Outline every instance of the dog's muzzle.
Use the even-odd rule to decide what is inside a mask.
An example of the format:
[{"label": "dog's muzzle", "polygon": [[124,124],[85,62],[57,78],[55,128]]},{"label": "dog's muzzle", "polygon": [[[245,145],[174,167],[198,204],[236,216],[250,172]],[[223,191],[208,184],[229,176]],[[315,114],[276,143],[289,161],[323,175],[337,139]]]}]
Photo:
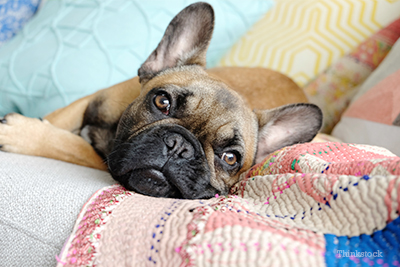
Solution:
[{"label": "dog's muzzle", "polygon": [[200,143],[192,133],[183,127],[178,125],[168,124],[166,125],[158,125],[144,131],[125,142],[116,145],[113,150],[108,159],[109,170],[114,179],[121,183],[124,187],[142,194],[158,197],[166,197],[192,199],[209,198],[214,196],[219,191],[211,186],[210,180],[211,172],[204,151]]}]

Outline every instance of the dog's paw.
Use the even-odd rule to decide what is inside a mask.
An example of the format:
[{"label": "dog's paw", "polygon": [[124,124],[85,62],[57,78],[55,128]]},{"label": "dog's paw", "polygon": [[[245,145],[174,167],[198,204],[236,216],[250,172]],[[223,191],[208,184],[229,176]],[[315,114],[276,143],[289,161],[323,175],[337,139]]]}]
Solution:
[{"label": "dog's paw", "polygon": [[10,113],[0,119],[0,151],[17,153],[24,154],[30,154],[37,149],[37,141],[44,138],[43,134],[41,130],[43,123],[40,119],[29,118],[24,116],[16,113]]}]

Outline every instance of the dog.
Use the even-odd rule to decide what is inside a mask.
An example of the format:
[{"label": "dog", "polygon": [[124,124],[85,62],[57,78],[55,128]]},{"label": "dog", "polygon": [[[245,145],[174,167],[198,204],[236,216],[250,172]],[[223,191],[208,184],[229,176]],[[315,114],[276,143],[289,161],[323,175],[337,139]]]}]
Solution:
[{"label": "dog", "polygon": [[0,145],[2,151],[46,157],[109,171],[114,179],[126,188],[148,196],[193,199],[207,199],[219,194],[227,194],[231,186],[239,180],[239,176],[254,164],[262,161],[269,153],[289,145],[311,141],[321,127],[323,115],[318,107],[308,103],[303,91],[291,80],[282,74],[262,68],[219,68],[206,70],[206,54],[214,29],[214,12],[209,4],[199,2],[186,7],[171,21],[157,47],[139,69],[137,77],[80,99],[50,114],[41,120],[13,113],[5,115],[0,124]]}]

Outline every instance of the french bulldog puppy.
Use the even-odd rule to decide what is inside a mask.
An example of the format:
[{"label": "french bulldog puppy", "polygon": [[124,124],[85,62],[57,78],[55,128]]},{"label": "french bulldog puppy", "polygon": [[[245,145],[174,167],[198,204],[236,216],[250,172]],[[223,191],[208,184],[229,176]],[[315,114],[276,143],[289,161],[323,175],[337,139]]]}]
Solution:
[{"label": "french bulldog puppy", "polygon": [[214,29],[214,11],[208,3],[196,3],[185,8],[170,23],[157,47],[141,66],[136,77],[78,100],[73,103],[46,116],[43,121],[13,113],[6,115],[0,124],[0,143],[2,151],[47,157],[100,169],[107,169],[115,179],[128,189],[150,196],[192,199],[209,198],[217,194],[226,194],[242,173],[274,151],[285,146],[311,141],[321,127],[322,113],[317,106],[301,102],[308,102],[303,92],[297,85],[284,75],[263,68],[222,68],[205,70],[206,54]]}]

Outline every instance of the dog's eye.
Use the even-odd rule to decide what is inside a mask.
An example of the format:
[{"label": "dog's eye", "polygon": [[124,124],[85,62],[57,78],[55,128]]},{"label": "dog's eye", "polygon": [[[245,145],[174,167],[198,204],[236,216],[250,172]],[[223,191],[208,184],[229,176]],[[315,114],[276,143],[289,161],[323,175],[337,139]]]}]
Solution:
[{"label": "dog's eye", "polygon": [[221,159],[231,166],[234,166],[237,162],[237,157],[235,153],[229,152],[225,152],[221,155]]},{"label": "dog's eye", "polygon": [[154,101],[155,106],[164,114],[167,115],[169,114],[170,106],[170,101],[166,94],[162,93],[155,96],[153,101]]}]

